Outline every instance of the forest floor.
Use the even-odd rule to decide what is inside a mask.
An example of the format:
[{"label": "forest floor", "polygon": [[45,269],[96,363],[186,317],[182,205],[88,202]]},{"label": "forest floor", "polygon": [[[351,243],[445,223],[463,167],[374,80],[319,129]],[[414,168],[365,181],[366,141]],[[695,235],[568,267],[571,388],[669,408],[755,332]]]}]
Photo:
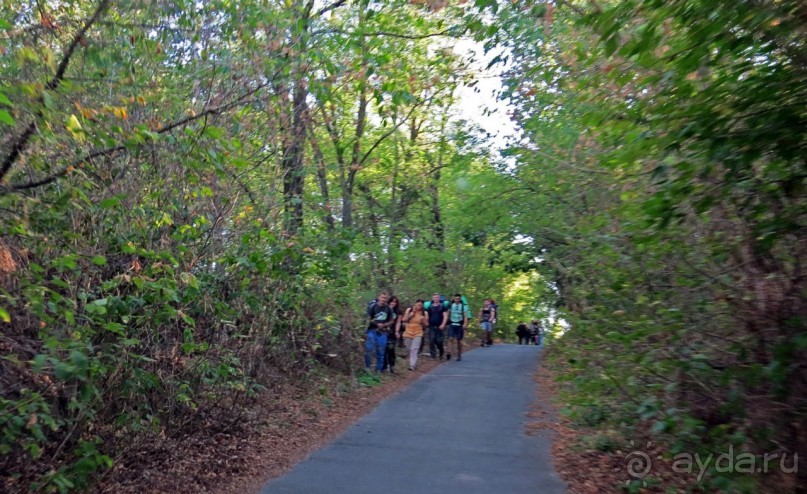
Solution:
[{"label": "forest floor", "polygon": [[527,434],[534,435],[553,433],[552,454],[555,470],[567,485],[569,494],[599,494],[619,492],[617,485],[629,478],[625,466],[625,457],[617,452],[607,453],[583,447],[586,437],[591,431],[573,427],[569,419],[560,415],[552,404],[558,393],[555,373],[542,364],[534,374],[536,386],[536,399],[527,415],[530,420],[527,426]]},{"label": "forest floor", "polygon": [[[542,434],[550,432],[554,434],[552,447],[553,467],[566,484],[569,494],[610,494],[624,492],[636,492],[642,494],[678,492],[691,492],[694,480],[691,476],[674,471],[671,460],[666,456],[662,445],[654,443],[650,431],[637,429],[635,433],[637,437],[626,439],[613,432],[573,423],[570,419],[559,414],[554,405],[559,395],[560,387],[557,374],[546,365],[541,365],[533,376],[536,386],[536,400],[528,414],[532,421],[527,424],[527,434]],[[635,478],[629,474],[629,468],[634,468]]]},{"label": "forest floor", "polygon": [[[242,414],[225,426],[219,416],[188,427],[191,432],[176,438],[165,438],[154,444],[131,444],[125,461],[118,462],[96,486],[95,492],[129,494],[190,493],[244,494],[257,492],[270,480],[281,476],[313,452],[337,438],[355,422],[378,406],[381,401],[401,391],[413,382],[445,362],[421,356],[416,371],[410,373],[401,348],[395,374],[380,373],[378,382],[371,385],[361,385],[361,378],[327,378],[316,390],[282,383],[257,402],[247,417]],[[543,361],[533,375],[535,386],[533,404],[527,414],[526,433],[530,435],[549,434],[552,442],[552,467],[567,486],[568,494],[584,494],[690,492],[696,483],[692,476],[676,472],[662,446],[653,442],[650,432],[634,429],[635,437],[625,438],[615,432],[574,423],[555,408],[559,403],[561,385],[557,371],[546,365]],[[652,460],[652,472],[648,465],[647,476],[632,480],[627,468],[638,455]],[[468,341],[464,352],[478,348],[478,341]]]},{"label": "forest floor", "polygon": [[[96,487],[96,492],[121,494],[194,493],[206,492],[224,494],[257,492],[264,483],[283,474],[311,453],[336,438],[354,422],[373,409],[384,399],[402,390],[412,382],[444,362],[421,356],[416,371],[408,371],[408,361],[402,357],[405,350],[400,349],[395,374],[381,373],[379,384],[364,386],[353,384],[346,386],[338,393],[324,387],[314,390],[281,385],[256,405],[251,416],[223,429],[219,420],[210,420],[210,427],[193,427],[193,433],[176,439],[166,438],[158,444],[136,446],[140,451],[125,463],[118,463]],[[477,342],[471,342],[466,352],[478,346]]]},{"label": "forest floor", "polygon": [[[133,461],[117,465],[96,488],[102,493],[194,493],[201,492],[228,494],[258,492],[266,482],[285,473],[311,453],[335,439],[357,420],[372,410],[383,400],[401,391],[411,383],[444,362],[433,360],[427,356],[420,357],[417,371],[409,372],[401,349],[395,374],[380,373],[380,383],[372,386],[354,386],[341,393],[316,392],[283,385],[258,405],[250,419],[222,430],[215,427],[195,429],[195,433],[180,440],[167,439],[140,452]],[[552,371],[542,364],[534,375],[535,401],[528,414],[527,435],[553,433],[552,454],[556,471],[567,485],[569,494],[595,494],[619,492],[618,486],[628,479],[625,454],[620,451],[604,452],[585,446],[587,438],[596,432],[574,426],[554,409],[552,403],[559,389]],[[466,352],[478,347],[475,341],[466,346]]]}]

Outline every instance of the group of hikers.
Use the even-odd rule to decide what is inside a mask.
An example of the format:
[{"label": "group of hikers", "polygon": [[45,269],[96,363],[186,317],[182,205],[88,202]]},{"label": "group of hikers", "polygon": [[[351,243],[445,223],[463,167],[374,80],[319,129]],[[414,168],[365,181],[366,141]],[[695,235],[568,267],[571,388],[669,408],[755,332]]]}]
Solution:
[{"label": "group of hikers", "polygon": [[519,323],[516,330],[516,334],[518,338],[519,345],[523,344],[528,345],[532,344],[535,345],[541,345],[542,335],[543,331],[540,321],[534,320],[528,325],[524,322]]},{"label": "group of hikers", "polygon": [[[386,370],[395,374],[396,346],[404,346],[407,350],[409,358],[409,370],[414,371],[427,338],[430,358],[451,360],[452,356],[451,350],[453,342],[456,349],[456,361],[462,361],[462,341],[472,315],[464,297],[458,293],[453,296],[451,300],[444,300],[439,293],[434,293],[429,301],[418,299],[407,310],[402,310],[400,300],[396,297],[382,291],[375,300],[370,303],[367,310],[369,321],[365,346],[365,368],[370,372],[375,356],[375,371],[382,372]],[[491,299],[486,299],[478,315],[482,332],[482,346],[489,346],[493,344],[492,336],[497,314],[495,302]]]}]

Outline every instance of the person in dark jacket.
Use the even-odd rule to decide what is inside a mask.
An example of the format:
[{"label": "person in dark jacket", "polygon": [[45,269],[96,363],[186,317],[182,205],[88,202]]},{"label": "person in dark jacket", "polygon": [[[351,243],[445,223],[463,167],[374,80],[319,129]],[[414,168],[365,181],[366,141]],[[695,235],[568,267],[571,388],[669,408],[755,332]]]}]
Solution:
[{"label": "person in dark jacket", "polygon": [[397,340],[401,339],[401,332],[402,312],[400,308],[400,303],[398,297],[394,295],[390,297],[388,304],[392,310],[393,324],[390,328],[387,337],[384,365],[383,369],[388,371],[393,374],[395,373],[396,353],[395,349]]},{"label": "person in dark jacket", "polygon": [[528,345],[530,344],[530,330],[525,322],[520,322],[516,329],[516,333],[518,340],[519,345],[523,344]]},{"label": "person in dark jacket", "polygon": [[384,367],[385,354],[388,336],[395,324],[395,320],[393,311],[387,303],[389,295],[384,291],[378,295],[376,302],[372,304],[368,310],[369,321],[365,346],[365,367],[367,371],[372,370],[372,363],[373,357],[375,354],[375,372],[381,372]]}]

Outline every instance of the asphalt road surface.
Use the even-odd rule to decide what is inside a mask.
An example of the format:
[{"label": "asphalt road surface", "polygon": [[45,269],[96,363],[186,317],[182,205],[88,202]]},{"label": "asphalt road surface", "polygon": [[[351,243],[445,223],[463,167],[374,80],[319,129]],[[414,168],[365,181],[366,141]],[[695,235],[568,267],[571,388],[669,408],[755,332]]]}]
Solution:
[{"label": "asphalt road surface", "polygon": [[332,443],[314,453],[285,475],[269,482],[261,489],[260,494],[292,493],[297,494],[454,494],[552,494],[565,492],[565,486],[550,465],[550,439],[547,434],[525,435],[526,414],[535,397],[535,384],[531,378],[538,365],[538,347],[500,344],[466,353],[461,362],[449,361],[411,384],[407,389],[383,402]]}]

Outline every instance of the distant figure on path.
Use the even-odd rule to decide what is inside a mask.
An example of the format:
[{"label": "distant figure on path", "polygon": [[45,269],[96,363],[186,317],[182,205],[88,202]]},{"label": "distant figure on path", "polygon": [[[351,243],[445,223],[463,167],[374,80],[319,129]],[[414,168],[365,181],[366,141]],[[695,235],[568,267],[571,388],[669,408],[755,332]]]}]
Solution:
[{"label": "distant figure on path", "polygon": [[456,349],[457,361],[462,361],[462,341],[464,336],[464,332],[467,326],[467,320],[466,307],[462,300],[462,295],[458,293],[454,295],[449,308],[448,346],[446,356],[449,361],[451,358],[451,344],[452,340],[456,342]]},{"label": "distant figure on path", "polygon": [[406,327],[403,333],[403,337],[409,356],[409,370],[413,372],[416,368],[420,346],[424,336],[424,332],[428,327],[428,319],[423,307],[423,299],[418,299],[413,306],[406,310],[402,320],[406,323]]},{"label": "distant figure on path", "polygon": [[393,312],[387,302],[389,295],[385,292],[381,292],[378,297],[376,302],[370,306],[368,310],[369,322],[366,341],[365,342],[365,369],[369,372],[372,368],[372,359],[374,354],[376,358],[375,367],[375,372],[381,372],[384,367],[384,356],[387,342],[387,338],[391,328],[394,323]]},{"label": "distant figure on path", "polygon": [[429,330],[428,334],[429,342],[430,355],[433,359],[437,357],[439,352],[439,359],[442,360],[444,355],[444,340],[445,336],[444,332],[448,317],[448,312],[445,306],[441,303],[439,293],[434,293],[432,297],[432,302],[427,309]]},{"label": "distant figure on path", "polygon": [[482,337],[482,347],[491,346],[493,342],[492,338],[493,322],[495,320],[496,312],[492,305],[492,300],[488,298],[484,300],[484,305],[480,310],[479,316],[481,328],[483,332]]},{"label": "distant figure on path", "polygon": [[542,327],[541,322],[537,320],[533,320],[530,326],[530,331],[532,343],[539,346],[541,345],[542,335]]},{"label": "distant figure on path", "polygon": [[531,337],[530,330],[525,322],[520,322],[517,327],[516,332],[518,339],[518,344],[520,345],[524,344],[529,346]]}]

